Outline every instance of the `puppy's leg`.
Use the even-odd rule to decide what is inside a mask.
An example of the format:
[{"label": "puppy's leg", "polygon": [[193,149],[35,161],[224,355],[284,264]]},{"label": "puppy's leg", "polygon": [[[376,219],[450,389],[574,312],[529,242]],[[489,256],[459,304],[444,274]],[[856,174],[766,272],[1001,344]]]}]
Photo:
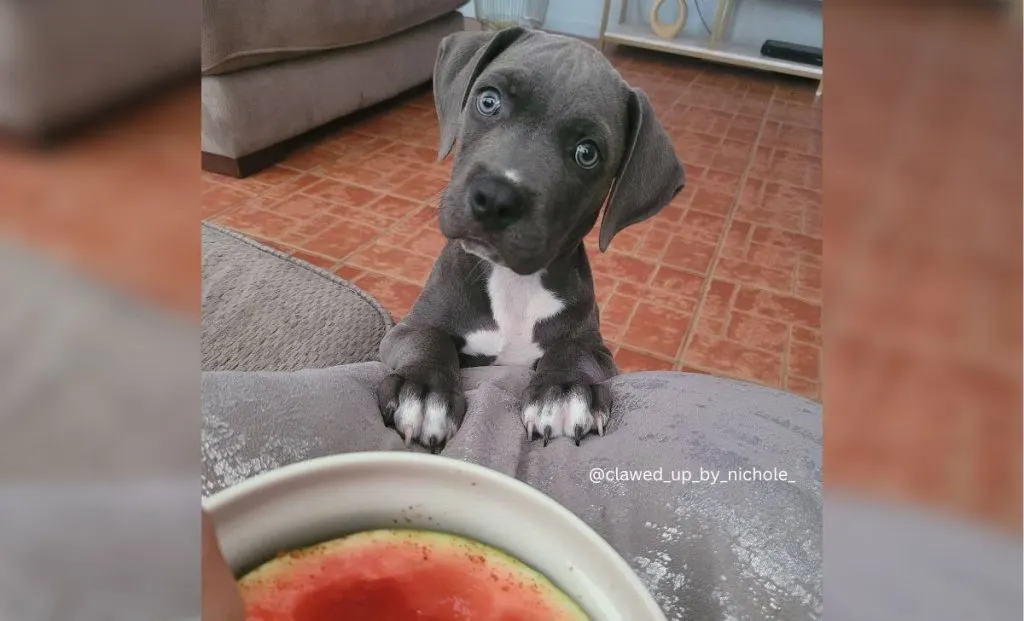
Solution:
[{"label": "puppy's leg", "polygon": [[611,392],[602,382],[618,374],[610,352],[599,339],[593,340],[572,340],[563,342],[548,350],[537,363],[536,371],[528,386],[524,400],[522,415],[528,438],[543,437],[545,446],[553,438],[564,436],[572,438],[578,446],[582,437],[593,431],[603,436],[611,411]]},{"label": "puppy's leg", "polygon": [[414,440],[436,452],[441,450],[457,431],[465,415],[466,402],[459,386],[459,359],[455,343],[447,333],[438,329],[399,324],[385,336],[380,349],[383,363],[395,371],[378,386],[378,399],[385,424],[395,429],[404,439],[407,446]]}]

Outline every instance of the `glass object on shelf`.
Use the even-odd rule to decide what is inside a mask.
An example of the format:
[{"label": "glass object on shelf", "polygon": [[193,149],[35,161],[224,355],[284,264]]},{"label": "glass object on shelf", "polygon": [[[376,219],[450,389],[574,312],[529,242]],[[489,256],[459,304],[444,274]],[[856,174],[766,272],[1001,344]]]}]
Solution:
[{"label": "glass object on shelf", "polygon": [[514,26],[523,26],[531,28],[541,28],[545,22],[549,0],[474,0],[474,10],[476,18],[486,30],[498,30]]},{"label": "glass object on shelf", "polygon": [[526,0],[526,8],[520,21],[520,25],[532,28],[540,28],[544,25],[548,8],[549,0]]}]

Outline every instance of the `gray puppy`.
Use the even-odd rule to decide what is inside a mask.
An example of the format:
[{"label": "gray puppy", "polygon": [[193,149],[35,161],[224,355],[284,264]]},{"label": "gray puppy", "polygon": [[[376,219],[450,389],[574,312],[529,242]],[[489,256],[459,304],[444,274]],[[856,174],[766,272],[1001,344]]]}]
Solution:
[{"label": "gray puppy", "polygon": [[523,400],[521,414],[528,438],[572,437],[577,444],[589,432],[605,433],[612,397],[603,382],[619,372],[601,336],[592,276],[583,242],[607,199],[598,242],[603,253],[619,230],[657,214],[684,187],[684,173],[667,134],[655,118],[646,95],[629,87],[600,51],[577,39],[514,27],[494,33],[464,32],[447,36],[440,45],[434,71],[434,94],[441,132],[439,158],[446,157],[458,141],[452,176],[440,203],[440,229],[448,239],[413,310],[382,340],[381,360],[395,372],[378,387],[383,419],[409,442],[413,440],[439,451],[458,430],[467,407],[459,385],[460,367],[495,364],[530,366],[535,370]]}]

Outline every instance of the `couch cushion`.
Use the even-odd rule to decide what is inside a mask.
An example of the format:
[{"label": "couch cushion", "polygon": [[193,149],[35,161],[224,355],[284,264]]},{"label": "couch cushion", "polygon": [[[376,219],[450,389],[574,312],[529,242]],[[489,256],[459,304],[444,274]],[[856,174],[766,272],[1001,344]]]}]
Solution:
[{"label": "couch cushion", "polygon": [[291,0],[285,3],[278,0],[203,0],[202,70],[205,75],[219,74],[328,50],[341,48],[378,40],[424,23],[457,9],[468,0]]},{"label": "couch cushion", "polygon": [[202,366],[204,370],[231,370],[246,371],[269,370],[287,371],[308,368],[319,368],[378,359],[378,349],[385,332],[394,324],[390,316],[369,294],[330,273],[261,245],[227,229],[204,223],[202,230]]},{"label": "couch cushion", "polygon": [[385,100],[430,80],[437,49],[444,37],[463,28],[464,20],[458,12],[452,12],[397,35],[365,44],[331,51],[266,66],[259,69],[202,77],[202,151],[233,158],[239,158],[296,136],[336,119]]}]

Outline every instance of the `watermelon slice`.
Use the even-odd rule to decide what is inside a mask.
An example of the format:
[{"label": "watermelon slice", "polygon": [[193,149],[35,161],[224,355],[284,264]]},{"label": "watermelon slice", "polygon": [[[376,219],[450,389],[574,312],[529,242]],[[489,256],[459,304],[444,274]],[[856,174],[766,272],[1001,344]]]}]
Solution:
[{"label": "watermelon slice", "polygon": [[257,568],[239,580],[246,611],[246,621],[582,621],[588,618],[582,610],[542,575],[504,553],[474,541],[451,535],[421,530],[380,530],[364,532],[281,555]]}]

